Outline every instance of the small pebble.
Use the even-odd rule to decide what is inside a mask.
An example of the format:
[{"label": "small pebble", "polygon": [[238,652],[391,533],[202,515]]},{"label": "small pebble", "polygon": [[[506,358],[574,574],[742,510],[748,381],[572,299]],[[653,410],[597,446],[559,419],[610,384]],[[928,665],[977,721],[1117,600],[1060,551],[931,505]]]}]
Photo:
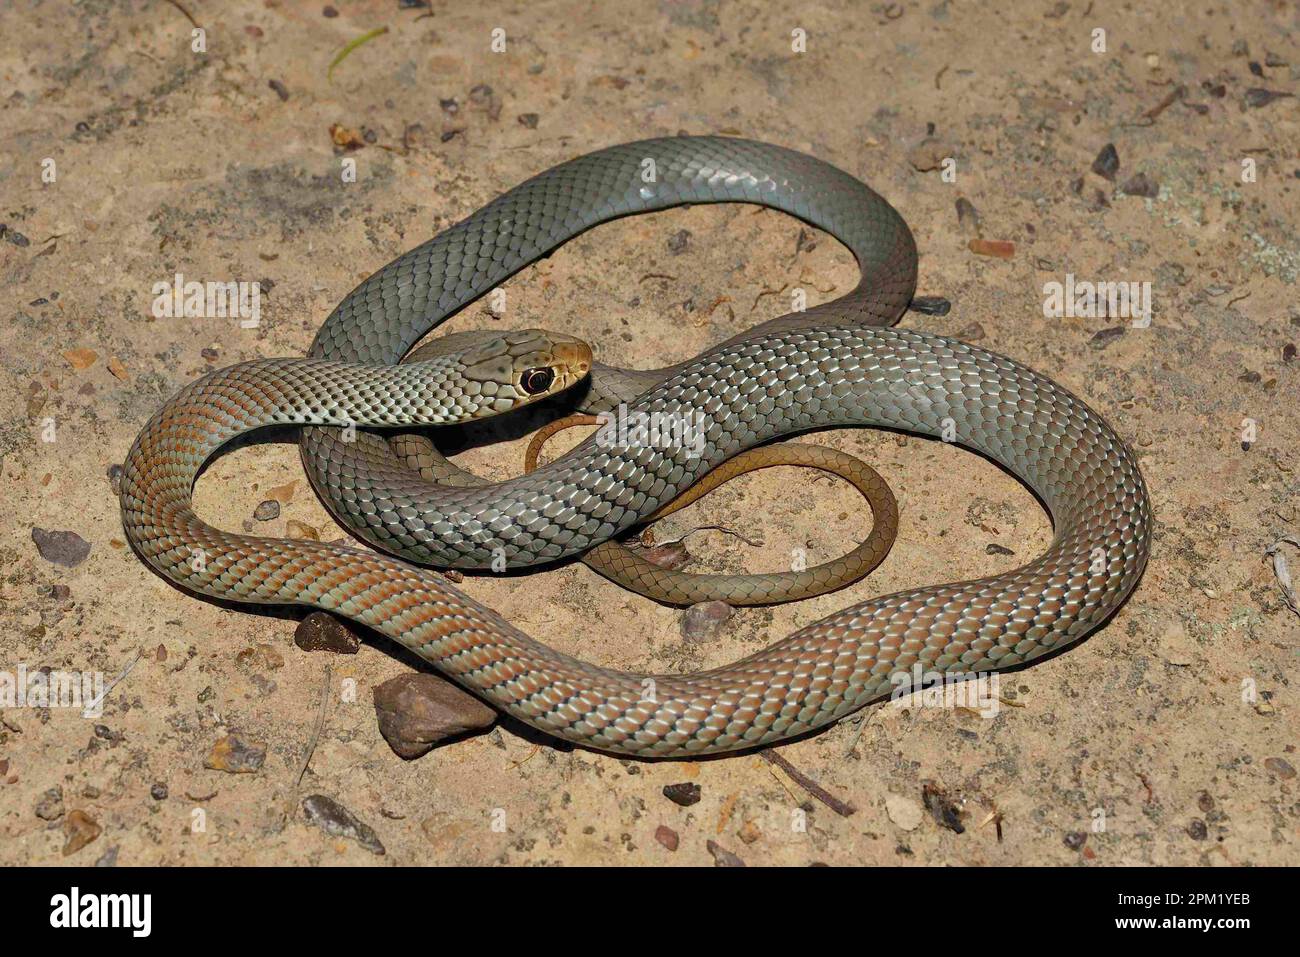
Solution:
[{"label": "small pebble", "polygon": [[478,699],[449,681],[431,674],[405,674],[384,682],[374,688],[373,699],[381,734],[399,756],[408,759],[420,757],[442,740],[489,727],[496,721],[496,712]]},{"label": "small pebble", "polygon": [[123,470],[121,465],[117,464],[112,464],[106,468],[106,476],[115,495],[120,495],[121,489],[121,481]]},{"label": "small pebble", "polygon": [[745,862],[737,855],[723,848],[712,840],[708,840],[705,847],[714,859],[715,866],[722,867],[746,867]]},{"label": "small pebble", "polygon": [[677,783],[664,786],[662,790],[663,795],[674,803],[682,807],[688,807],[698,803],[701,799],[702,794],[700,785],[696,783]]},{"label": "small pebble", "polygon": [[519,123],[529,129],[536,129],[539,121],[539,115],[535,113],[525,113],[519,115],[517,119]]},{"label": "small pebble", "polygon": [[55,821],[64,815],[64,808],[63,791],[61,786],[55,786],[44,793],[36,804],[35,813],[38,818],[47,821]]},{"label": "small pebble", "polygon": [[1113,182],[1120,165],[1120,160],[1114,144],[1108,143],[1101,150],[1091,166],[1091,170],[1098,175]]},{"label": "small pebble", "polygon": [[670,252],[675,255],[680,254],[686,251],[692,235],[690,231],[685,229],[681,229],[668,239],[667,245]]},{"label": "small pebble", "polygon": [[1283,780],[1290,780],[1296,777],[1296,772],[1293,766],[1289,762],[1282,758],[1278,757],[1269,757],[1264,762],[1265,768],[1276,775]]},{"label": "small pebble", "polygon": [[1001,555],[1010,556],[1016,553],[1011,549],[996,543],[988,543],[985,550],[987,555]]},{"label": "small pebble", "polygon": [[733,608],[725,602],[715,600],[696,604],[689,607],[683,616],[680,630],[683,638],[690,642],[705,642],[716,636],[720,628],[733,615]]},{"label": "small pebble", "polygon": [[1149,198],[1156,198],[1159,194],[1159,185],[1144,173],[1140,172],[1125,183],[1121,188],[1122,192],[1127,195]]},{"label": "small pebble", "polygon": [[1293,93],[1269,90],[1261,88],[1251,88],[1246,91],[1245,100],[1247,106],[1254,108],[1264,107],[1279,99],[1294,97]]},{"label": "small pebble", "polygon": [[968,232],[978,234],[981,219],[979,213],[970,201],[963,197],[956,200],[956,210],[959,226]]},{"label": "small pebble", "polygon": [[334,616],[323,612],[313,612],[300,622],[294,633],[294,642],[302,651],[327,651],[342,654],[356,654],[360,646],[360,638],[347,624]]},{"label": "small pebble", "polygon": [[679,845],[679,837],[676,831],[664,825],[659,825],[654,833],[655,840],[669,851],[675,852]]},{"label": "small pebble", "polygon": [[1287,343],[1282,350],[1282,361],[1289,363],[1295,360],[1297,356],[1297,347],[1295,343]]},{"label": "small pebble", "polygon": [[1064,842],[1065,846],[1073,850],[1077,850],[1084,846],[1087,839],[1086,832],[1076,832],[1067,833],[1064,838]]},{"label": "small pebble", "polygon": [[325,5],[322,10],[322,15],[326,18],[337,18],[339,15],[337,9],[330,5]]},{"label": "small pebble", "polygon": [[104,852],[101,856],[95,863],[94,867],[116,867],[120,846],[114,845]]},{"label": "small pebble", "polygon": [[279,502],[271,499],[259,503],[254,512],[254,518],[259,521],[270,521],[276,518],[280,515],[281,508]]},{"label": "small pebble", "polygon": [[1123,326],[1103,329],[1098,331],[1090,338],[1089,343],[1090,347],[1097,350],[1105,349],[1111,342],[1123,335],[1125,331]]},{"label": "small pebble", "polygon": [[205,762],[206,768],[233,773],[254,773],[262,767],[266,756],[266,745],[262,742],[250,740],[246,741],[233,733],[217,741],[213,746]]},{"label": "small pebble", "polygon": [[383,855],[387,852],[373,829],[358,819],[353,813],[333,799],[321,794],[314,794],[303,799],[302,807],[309,822],[332,836],[342,837],[353,840],[372,853],[378,855]]},{"label": "small pebble", "polygon": [[159,782],[152,785],[150,790],[150,794],[153,799],[157,801],[161,801],[166,800],[169,794],[168,787],[163,783]]},{"label": "small pebble", "polygon": [[1190,821],[1186,829],[1187,834],[1194,840],[1198,841],[1205,840],[1208,835],[1208,831],[1205,822],[1198,818]]},{"label": "small pebble", "polygon": [[0,236],[6,239],[14,245],[22,248],[30,245],[30,240],[24,235],[11,227],[0,224]]}]

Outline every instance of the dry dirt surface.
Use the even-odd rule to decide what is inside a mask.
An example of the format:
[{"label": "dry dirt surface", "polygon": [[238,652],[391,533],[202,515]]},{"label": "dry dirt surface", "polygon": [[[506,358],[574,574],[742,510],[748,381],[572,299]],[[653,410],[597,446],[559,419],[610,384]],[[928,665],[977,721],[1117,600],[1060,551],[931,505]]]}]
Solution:
[{"label": "dry dirt surface", "polygon": [[[1282,864],[1298,862],[1296,651],[1300,628],[1265,549],[1282,535],[1298,535],[1300,183],[1300,8],[1289,2],[754,3],[674,2],[493,4],[256,1],[17,3],[0,9],[0,353],[2,637],[0,732],[0,863],[170,864]],[[808,151],[863,178],[904,213],[920,245],[920,293],[952,300],[946,317],[907,313],[903,325],[964,338],[1027,363],[1084,397],[1133,443],[1151,491],[1157,521],[1151,563],[1130,602],[1082,646],[1004,678],[990,713],[920,701],[877,706],[778,752],[691,763],[641,763],[559,745],[511,722],[404,761],[379,734],[371,693],[378,683],[428,666],[380,638],[351,655],[300,651],[292,637],[302,610],[255,613],[187,595],[148,570],[124,543],[112,476],[144,422],[172,392],[207,370],[256,357],[302,355],[328,311],[364,276],[534,173],[606,144],[680,132],[741,135]],[[845,592],[785,607],[741,610],[703,641],[682,637],[683,612],[630,595],[576,563],[530,576],[468,575],[461,587],[543,641],[600,663],[653,674],[722,664],[869,595],[1011,569],[1046,548],[1051,523],[1029,491],[983,458],[944,443],[852,428],[814,437],[875,464],[900,498],[900,539],[879,571]],[[728,205],[672,211],[604,224],[508,281],[500,314],[478,302],[446,328],[552,328],[585,337],[606,361],[651,368],[789,310],[796,289],[818,303],[852,288],[856,266],[837,241],[780,213]],[[660,542],[711,524],[688,539],[696,570],[781,569],[799,547],[817,562],[848,548],[868,525],[860,502],[839,482],[781,469],[741,480],[654,529]],[[199,513],[222,528],[334,540],[345,535],[312,495],[288,432],[219,457],[197,484]],[[260,318],[159,316],[154,287],[188,280],[260,283]],[[1050,282],[1150,282],[1150,324],[1119,315],[1045,317]],[[104,677],[102,714],[19,696],[42,670]],[[467,448],[456,460],[500,478],[519,472],[524,439]],[[302,808],[309,796],[325,795],[352,815],[325,829]],[[1282,544],[1279,559],[1300,568],[1300,548]],[[253,518],[264,500],[279,503],[276,517]]]}]

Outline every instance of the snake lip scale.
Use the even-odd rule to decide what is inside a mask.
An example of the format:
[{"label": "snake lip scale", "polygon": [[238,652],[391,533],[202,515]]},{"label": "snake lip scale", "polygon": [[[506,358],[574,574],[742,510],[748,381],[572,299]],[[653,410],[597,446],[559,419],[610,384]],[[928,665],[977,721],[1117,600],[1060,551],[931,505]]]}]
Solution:
[{"label": "snake lip scale", "polygon": [[[799,736],[890,694],[892,676],[915,666],[947,674],[999,671],[1069,646],[1103,624],[1131,593],[1148,560],[1151,526],[1150,501],[1134,454],[1103,418],[1060,385],[1009,358],[946,337],[892,327],[916,289],[916,247],[906,224],[887,202],[849,174],[804,154],[768,144],[721,137],[675,137],[613,146],[548,169],[372,275],[351,293],[325,322],[307,360],[263,359],[218,371],[181,390],[147,423],[124,463],[121,498],[124,529],[138,554],[164,576],[198,593],[245,602],[307,605],[339,613],[393,638],[484,699],[546,733],[601,750],[646,757],[681,757],[745,749]],[[516,568],[581,553],[646,518],[735,454],[787,435],[821,427],[877,426],[954,440],[1007,468],[1039,496],[1054,520],[1054,540],[1043,555],[1013,571],[973,581],[924,586],[855,603],[735,663],[688,675],[639,675],[590,664],[545,646],[423,568],[360,548],[231,534],[201,522],[191,507],[192,482],[205,460],[230,439],[268,424],[302,423],[306,473],[336,516],[367,541],[416,561],[446,566],[485,567],[500,553]],[[793,214],[841,239],[858,259],[862,281],[844,297],[749,329],[688,362],[648,373],[605,366],[578,339],[537,330],[467,338],[428,361],[396,364],[430,328],[519,269],[592,225],[623,215],[691,202],[754,202]],[[591,439],[525,477],[489,484],[460,472],[460,484],[431,483],[407,466],[376,432],[358,431],[350,443],[336,426],[406,427],[494,414],[562,390],[589,375],[589,411],[627,401],[630,410],[702,415],[706,443],[698,459],[674,449],[604,448]],[[434,460],[434,471],[454,477],[459,470]]]}]

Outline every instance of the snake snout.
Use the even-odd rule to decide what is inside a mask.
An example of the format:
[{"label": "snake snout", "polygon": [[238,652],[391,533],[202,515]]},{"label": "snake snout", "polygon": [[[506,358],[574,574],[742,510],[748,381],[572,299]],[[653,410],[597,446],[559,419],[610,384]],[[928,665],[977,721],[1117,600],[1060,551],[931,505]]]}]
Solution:
[{"label": "snake snout", "polygon": [[586,341],[573,336],[542,330],[528,330],[536,337],[536,341],[529,343],[530,353],[517,359],[519,364],[544,365],[553,369],[557,379],[562,380],[562,387],[567,387],[579,381],[591,371],[593,360],[592,349]]}]

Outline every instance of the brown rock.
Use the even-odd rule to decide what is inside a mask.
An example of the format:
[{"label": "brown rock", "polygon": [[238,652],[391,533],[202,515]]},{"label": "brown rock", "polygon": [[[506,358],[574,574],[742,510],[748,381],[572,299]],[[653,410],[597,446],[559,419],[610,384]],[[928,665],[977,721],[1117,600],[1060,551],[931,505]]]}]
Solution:
[{"label": "brown rock", "polygon": [[1113,182],[1120,165],[1120,161],[1114,144],[1108,143],[1102,149],[1092,164],[1091,168],[1093,172],[1102,177]]},{"label": "brown rock", "polygon": [[246,741],[234,734],[230,734],[215,743],[205,763],[206,768],[233,773],[254,773],[261,768],[266,756],[266,748],[264,743],[255,741]]},{"label": "brown rock", "polygon": [[682,807],[689,807],[701,801],[701,786],[696,783],[677,783],[664,786],[662,792],[665,797]]},{"label": "brown rock", "polygon": [[360,638],[344,622],[329,614],[322,612],[313,612],[300,622],[294,633],[295,644],[304,651],[327,651],[342,654],[356,654],[360,646]]},{"label": "brown rock", "polygon": [[80,348],[65,351],[61,354],[75,370],[82,371],[95,364],[99,357],[94,350],[86,348]]},{"label": "brown rock", "polygon": [[706,844],[706,848],[713,857],[716,867],[746,867],[745,862],[737,855],[723,848],[714,841],[710,840]]},{"label": "brown rock", "polygon": [[1279,777],[1284,780],[1290,780],[1296,776],[1296,772],[1293,766],[1289,762],[1282,758],[1278,757],[1272,757],[1265,759],[1264,764],[1265,768]]},{"label": "brown rock", "polygon": [[675,852],[679,845],[679,836],[674,830],[664,825],[659,825],[654,833],[655,840],[669,851]]},{"label": "brown rock", "polygon": [[68,814],[64,824],[66,839],[62,852],[63,857],[70,856],[83,848],[98,838],[102,832],[102,828],[96,821],[83,811],[75,810]]},{"label": "brown rock", "polygon": [[381,733],[397,755],[409,759],[420,757],[439,742],[452,737],[491,726],[497,717],[495,711],[470,694],[444,679],[430,674],[405,674],[380,684],[374,690],[374,703]]},{"label": "brown rock", "polygon": [[41,557],[54,564],[69,568],[77,566],[90,554],[91,544],[74,532],[62,530],[49,531],[35,526],[30,534]]}]

